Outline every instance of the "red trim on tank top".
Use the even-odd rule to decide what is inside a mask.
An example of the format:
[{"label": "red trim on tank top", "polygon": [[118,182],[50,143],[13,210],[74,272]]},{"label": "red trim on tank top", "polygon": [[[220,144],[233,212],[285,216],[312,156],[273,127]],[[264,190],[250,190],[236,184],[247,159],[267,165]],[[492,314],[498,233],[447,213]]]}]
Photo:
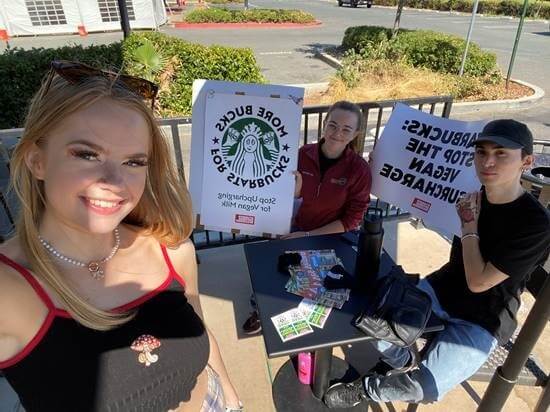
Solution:
[{"label": "red trim on tank top", "polygon": [[166,247],[163,245],[161,245],[161,249],[167,265],[169,269],[171,274],[176,278],[183,287],[184,289],[186,288],[186,284],[184,279],[175,269],[168,254]]},{"label": "red trim on tank top", "polygon": [[0,361],[0,369],[9,367],[17,363],[27,356],[42,339],[47,332],[56,314],[56,309],[52,301],[44,289],[32,274],[25,268],[3,254],[0,254],[0,261],[11,267],[21,274],[23,277],[31,286],[45,305],[48,310],[47,315],[39,329],[35,335],[22,350],[12,357],[4,361]]},{"label": "red trim on tank top", "polygon": [[11,267],[21,274],[25,278],[35,291],[49,310],[52,311],[56,309],[52,301],[49,296],[44,289],[32,274],[25,268],[3,254],[0,253],[0,261]]},{"label": "red trim on tank top", "polygon": [[[5,361],[0,362],[0,369],[9,367],[17,363],[26,357],[39,343],[47,332],[56,316],[72,319],[70,313],[63,309],[57,308],[44,289],[32,274],[25,268],[4,255],[0,253],[0,260],[20,273],[30,284],[48,308],[48,313],[43,323],[38,331],[28,344],[18,353]],[[155,289],[123,305],[110,309],[114,312],[120,311],[121,312],[126,311],[140,305],[165,290],[174,279],[185,288],[185,282],[182,276],[177,273],[169,257],[165,246],[161,245],[162,253],[169,270],[167,278]]]}]

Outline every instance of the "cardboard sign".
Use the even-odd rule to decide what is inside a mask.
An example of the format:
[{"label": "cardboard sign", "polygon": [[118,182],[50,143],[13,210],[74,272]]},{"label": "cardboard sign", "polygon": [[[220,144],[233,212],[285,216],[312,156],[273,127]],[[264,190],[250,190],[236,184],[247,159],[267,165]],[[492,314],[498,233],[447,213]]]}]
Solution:
[{"label": "cardboard sign", "polygon": [[461,194],[480,190],[480,183],[476,176],[473,163],[474,157],[474,149],[467,146],[475,139],[487,121],[466,122],[448,119],[431,115],[399,103],[395,108],[375,148],[371,165],[373,177],[372,193],[383,200],[409,211],[413,215],[423,219],[425,223],[446,233],[460,235],[460,224],[455,205]]},{"label": "cardboard sign", "polygon": [[258,235],[269,237],[289,233],[293,206],[294,182],[293,172],[296,168],[303,97],[303,89],[291,87],[258,85],[208,81],[196,81],[194,85],[191,164],[191,183],[190,188],[198,224],[207,229]]}]

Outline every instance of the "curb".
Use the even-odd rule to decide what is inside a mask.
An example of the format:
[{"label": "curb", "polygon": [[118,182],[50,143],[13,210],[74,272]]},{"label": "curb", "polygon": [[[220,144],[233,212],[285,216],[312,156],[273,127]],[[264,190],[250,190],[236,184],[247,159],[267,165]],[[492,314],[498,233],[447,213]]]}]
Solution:
[{"label": "curb", "polygon": [[[487,101],[461,102],[453,102],[452,109],[452,114],[458,114],[473,113],[488,110],[514,110],[525,109],[536,105],[545,97],[545,91],[538,86],[516,79],[511,79],[511,81],[530,88],[534,91],[533,95],[523,97],[516,99],[510,99]],[[333,67],[338,69],[342,67],[341,62],[337,59],[323,52],[323,49],[319,49],[315,52],[314,56]]]},{"label": "curb", "polygon": [[310,23],[265,23],[257,22],[235,23],[194,23],[178,22],[172,23],[172,28],[183,29],[224,29],[247,28],[311,28],[320,26],[323,22],[315,20],[317,21]]}]

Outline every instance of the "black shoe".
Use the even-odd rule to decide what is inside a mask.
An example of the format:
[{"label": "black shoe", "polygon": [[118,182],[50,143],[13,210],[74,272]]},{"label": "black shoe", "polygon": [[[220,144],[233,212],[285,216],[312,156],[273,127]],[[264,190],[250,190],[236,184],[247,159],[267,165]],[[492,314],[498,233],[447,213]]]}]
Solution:
[{"label": "black shoe", "polygon": [[323,398],[325,405],[329,408],[350,408],[355,406],[364,401],[370,400],[364,389],[363,378],[360,378],[350,383],[345,383],[341,382],[333,385],[328,389]]},{"label": "black shoe", "polygon": [[248,319],[244,323],[242,328],[245,333],[250,335],[255,334],[261,331],[261,323],[257,311],[253,311]]}]

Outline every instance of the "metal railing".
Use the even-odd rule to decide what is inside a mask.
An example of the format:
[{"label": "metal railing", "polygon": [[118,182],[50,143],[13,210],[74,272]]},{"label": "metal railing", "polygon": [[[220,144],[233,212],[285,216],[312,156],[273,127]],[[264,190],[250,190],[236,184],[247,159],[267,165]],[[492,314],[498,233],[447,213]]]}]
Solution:
[{"label": "metal railing", "polygon": [[[453,101],[452,96],[435,96],[431,97],[359,103],[363,116],[364,127],[360,135],[360,147],[365,155],[370,151],[380,136],[381,129],[385,124],[394,108],[396,103],[402,103],[425,112],[449,118]],[[14,129],[0,130],[0,240],[8,236],[13,229],[14,219],[17,203],[15,197],[11,194],[6,193],[7,182],[9,175],[9,158],[18,138],[23,134],[23,129]],[[191,117],[158,119],[159,124],[170,139],[173,154],[179,175],[183,182],[189,181],[186,175],[189,168],[184,167],[189,164],[191,135]],[[251,236],[196,229],[192,235],[192,239],[197,249],[209,248],[247,242],[259,238]],[[319,141],[322,133],[323,123],[330,106],[322,106],[311,106],[303,108],[302,123],[302,136],[303,144]],[[408,219],[410,214],[380,199],[372,198],[373,203],[384,210],[386,219]]]}]

